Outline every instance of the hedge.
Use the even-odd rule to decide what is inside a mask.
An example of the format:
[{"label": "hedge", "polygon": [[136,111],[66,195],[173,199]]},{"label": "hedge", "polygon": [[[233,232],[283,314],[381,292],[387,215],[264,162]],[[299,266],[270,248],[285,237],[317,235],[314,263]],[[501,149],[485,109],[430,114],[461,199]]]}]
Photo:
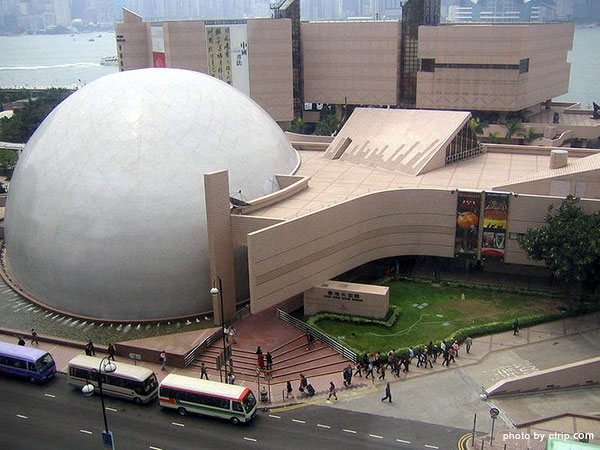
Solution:
[{"label": "hedge", "polygon": [[316,326],[318,329],[317,322],[321,320],[331,320],[366,325],[376,325],[383,326],[390,329],[396,322],[402,313],[402,309],[399,307],[391,305],[385,318],[379,319],[370,317],[356,316],[326,312],[317,313],[309,318],[306,322],[311,326]]}]

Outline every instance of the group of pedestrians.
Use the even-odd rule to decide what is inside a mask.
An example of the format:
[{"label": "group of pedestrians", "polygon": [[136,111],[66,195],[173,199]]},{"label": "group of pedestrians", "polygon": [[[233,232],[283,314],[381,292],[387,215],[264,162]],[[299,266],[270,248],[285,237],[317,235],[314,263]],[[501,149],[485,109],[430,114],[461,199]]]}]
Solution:
[{"label": "group of pedestrians", "polygon": [[273,371],[273,358],[269,351],[264,356],[261,346],[258,346],[256,351],[257,359],[257,369],[262,370]]}]

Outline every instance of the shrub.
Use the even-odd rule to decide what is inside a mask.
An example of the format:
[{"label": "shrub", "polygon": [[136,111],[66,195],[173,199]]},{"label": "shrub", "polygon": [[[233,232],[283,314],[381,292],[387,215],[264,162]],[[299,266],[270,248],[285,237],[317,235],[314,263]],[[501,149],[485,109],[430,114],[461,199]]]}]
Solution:
[{"label": "shrub", "polygon": [[383,326],[387,328],[391,328],[399,318],[402,312],[401,308],[391,305],[387,314],[383,319],[380,319],[369,317],[356,316],[326,312],[321,312],[314,315],[307,320],[307,323],[311,326],[317,326],[317,322],[321,320],[332,320],[367,325],[376,325]]}]

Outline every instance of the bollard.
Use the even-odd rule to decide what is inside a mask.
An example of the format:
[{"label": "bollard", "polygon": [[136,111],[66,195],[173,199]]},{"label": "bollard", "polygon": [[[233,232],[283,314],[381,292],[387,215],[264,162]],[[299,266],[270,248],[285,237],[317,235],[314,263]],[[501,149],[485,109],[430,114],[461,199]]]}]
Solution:
[{"label": "bollard", "polygon": [[282,390],[282,402],[286,401],[285,400],[285,390]]},{"label": "bollard", "polygon": [[485,442],[483,438],[482,441],[481,450],[485,449],[484,448],[484,442]]},{"label": "bollard", "polygon": [[507,448],[507,444],[504,444],[504,450],[508,449]]}]

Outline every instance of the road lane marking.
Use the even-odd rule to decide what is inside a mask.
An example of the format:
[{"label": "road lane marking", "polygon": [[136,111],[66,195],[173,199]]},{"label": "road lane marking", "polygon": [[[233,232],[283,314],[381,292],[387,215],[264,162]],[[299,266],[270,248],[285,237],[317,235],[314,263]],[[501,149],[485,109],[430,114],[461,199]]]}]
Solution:
[{"label": "road lane marking", "polygon": [[358,433],[355,430],[345,429],[342,430],[345,432],[354,434]]},{"label": "road lane marking", "polygon": [[412,442],[410,441],[400,439],[396,439],[396,441],[402,443],[409,444]]},{"label": "road lane marking", "polygon": [[424,444],[424,447],[434,449],[439,449],[439,447],[437,446],[426,444]]},{"label": "road lane marking", "polygon": [[270,414],[269,413],[269,417],[277,419],[281,419],[281,417],[276,415]]},{"label": "road lane marking", "polygon": [[149,446],[149,449],[152,450],[163,450],[162,448],[153,446]]},{"label": "road lane marking", "polygon": [[328,425],[320,424],[317,424],[317,427],[329,429],[332,428]]},{"label": "road lane marking", "polygon": [[257,442],[257,440],[253,438],[245,437],[242,439],[253,442]]},{"label": "road lane marking", "polygon": [[186,426],[185,425],[180,423],[174,422],[172,422],[172,425],[182,427]]},{"label": "road lane marking", "polygon": [[79,431],[82,433],[88,434],[92,435],[94,433],[88,430],[80,429]]},{"label": "road lane marking", "polygon": [[106,410],[114,412],[118,412],[118,410],[114,408],[109,407],[105,407]]},{"label": "road lane marking", "polygon": [[292,419],[293,422],[304,424],[306,423],[305,421],[297,419]]},{"label": "road lane marking", "polygon": [[28,419],[28,416],[23,415],[19,414],[16,415],[16,416],[23,419]]},{"label": "road lane marking", "polygon": [[383,436],[373,434],[369,434],[369,436],[375,438],[379,439],[383,439]]},{"label": "road lane marking", "polygon": [[44,395],[51,398],[55,398],[56,396],[52,394],[49,394],[45,393]]}]

